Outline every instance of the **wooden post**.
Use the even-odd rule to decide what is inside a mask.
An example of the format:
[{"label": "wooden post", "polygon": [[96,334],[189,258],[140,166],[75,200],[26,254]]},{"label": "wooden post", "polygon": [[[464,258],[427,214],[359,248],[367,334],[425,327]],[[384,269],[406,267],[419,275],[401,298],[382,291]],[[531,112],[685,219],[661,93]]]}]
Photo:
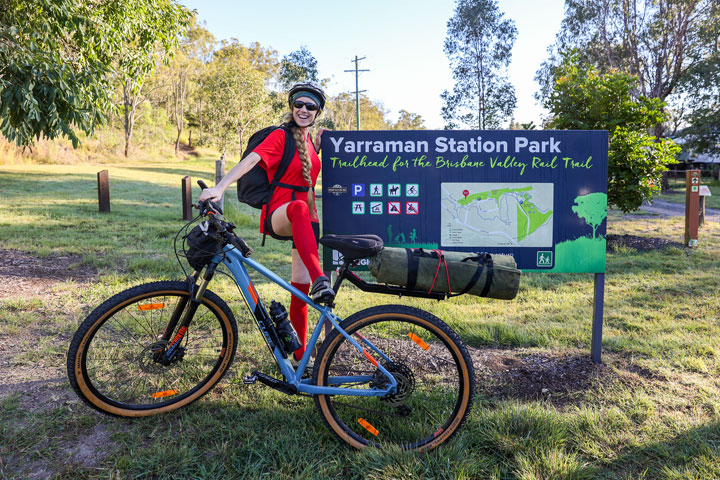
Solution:
[{"label": "wooden post", "polygon": [[104,170],[97,173],[98,190],[99,212],[110,212],[109,182],[109,177],[108,170]]},{"label": "wooden post", "polygon": [[182,178],[182,198],[183,220],[192,220],[193,216],[192,207],[192,184],[190,176],[186,176]]},{"label": "wooden post", "polygon": [[[216,165],[215,184],[216,185],[220,182],[225,175],[225,154],[223,153],[220,160],[216,161]],[[224,211],[224,192],[219,204],[220,208]]]},{"label": "wooden post", "polygon": [[686,204],[685,235],[684,240],[686,246],[695,247],[698,245],[699,207],[700,170],[688,170],[686,173]]}]

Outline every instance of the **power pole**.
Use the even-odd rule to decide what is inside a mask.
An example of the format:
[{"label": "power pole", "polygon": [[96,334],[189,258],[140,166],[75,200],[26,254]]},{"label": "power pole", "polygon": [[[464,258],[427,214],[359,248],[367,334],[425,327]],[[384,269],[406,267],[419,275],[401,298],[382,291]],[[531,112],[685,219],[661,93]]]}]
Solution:
[{"label": "power pole", "polygon": [[371,71],[367,69],[361,70],[358,69],[358,62],[365,59],[367,57],[358,58],[356,54],[355,59],[350,61],[355,63],[355,70],[345,70],[345,72],[355,73],[356,81],[356,92],[355,90],[356,98],[356,129],[360,131],[359,99],[359,94],[368,91],[366,90],[359,91],[359,85],[358,78],[360,72],[364,72]]}]

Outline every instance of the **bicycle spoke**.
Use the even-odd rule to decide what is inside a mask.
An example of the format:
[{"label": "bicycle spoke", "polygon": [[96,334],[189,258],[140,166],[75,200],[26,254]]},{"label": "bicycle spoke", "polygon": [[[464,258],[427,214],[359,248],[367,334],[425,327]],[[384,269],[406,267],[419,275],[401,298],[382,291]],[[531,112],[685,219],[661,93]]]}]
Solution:
[{"label": "bicycle spoke", "polygon": [[[74,354],[71,358],[83,358],[84,366],[83,381],[88,382],[100,396],[99,402],[118,404],[128,409],[149,408],[182,401],[194,389],[207,383],[220,364],[233,355],[236,343],[228,344],[228,337],[236,341],[236,336],[227,337],[228,323],[224,327],[216,307],[201,303],[196,310],[181,344],[176,347],[170,359],[165,356],[169,343],[162,339],[172,312],[176,312],[180,299],[187,298],[186,285],[179,282],[166,282],[181,288],[177,294],[143,295],[135,301],[123,301],[124,306],[97,324],[83,324],[84,331],[92,331],[92,337],[85,347],[84,357]],[[215,305],[224,303],[218,299],[214,299]],[[145,286],[137,286],[135,290],[142,291]]]},{"label": "bicycle spoke", "polygon": [[[454,433],[467,415],[472,401],[467,398],[472,392],[472,367],[466,352],[453,355],[454,341],[445,332],[451,330],[438,319],[420,310],[398,306],[378,306],[359,313],[342,323],[347,332],[367,342],[366,349],[394,378],[396,387],[392,391],[381,396],[365,396],[319,395],[316,399],[320,413],[324,416],[329,426],[344,440],[356,447],[366,444],[394,444],[403,448],[414,449],[429,445],[432,449],[448,437],[444,432]],[[318,382],[323,385],[335,376],[351,377],[364,372],[373,377],[363,384],[351,382],[339,386],[350,389],[359,388],[387,391],[391,381],[379,368],[374,369],[363,353],[359,352],[338,333],[326,341],[320,356]]]}]

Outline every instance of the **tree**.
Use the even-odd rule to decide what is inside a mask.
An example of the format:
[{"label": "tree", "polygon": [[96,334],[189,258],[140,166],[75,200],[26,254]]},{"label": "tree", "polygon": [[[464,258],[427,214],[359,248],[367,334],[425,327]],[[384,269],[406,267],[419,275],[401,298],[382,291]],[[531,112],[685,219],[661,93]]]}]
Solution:
[{"label": "tree", "polygon": [[[354,95],[349,93],[342,93],[328,100],[325,115],[335,128],[339,130],[354,130],[356,127],[356,108]],[[387,130],[392,128],[391,124],[387,122],[386,117],[387,112],[382,103],[373,101],[364,94],[360,94],[359,98],[360,102],[360,119],[363,130]]]},{"label": "tree", "polygon": [[[179,35],[189,24],[191,15],[184,7],[175,5],[171,0],[124,0],[124,4],[130,5],[133,9],[133,16],[117,23],[116,29],[125,40],[118,57],[116,70],[122,87],[122,104],[124,116],[125,145],[124,154],[127,158],[136,120],[139,118],[138,109],[139,105],[148,99],[143,93],[143,86],[148,77],[157,66],[168,61],[177,46]],[[182,89],[186,88],[183,81]]]},{"label": "tree", "polygon": [[[718,27],[719,23],[717,0],[567,0],[564,18],[553,48],[554,52],[535,77],[541,84],[540,98],[546,97],[552,88],[553,72],[562,60],[563,56],[574,49],[583,61],[597,65],[601,72],[621,71],[637,77],[637,95],[666,101],[670,95],[677,92],[677,88],[693,67],[705,61],[712,52],[717,50]],[[655,136],[662,136],[662,128],[659,123],[655,128]]]},{"label": "tree", "polygon": [[409,112],[409,111],[403,109],[398,113],[400,113],[398,121],[393,127],[393,129],[398,130],[422,130],[426,128],[424,124],[424,120],[422,119],[421,115]]},{"label": "tree", "polygon": [[278,66],[277,52],[275,50],[263,47],[257,42],[253,42],[249,46],[245,46],[239,43],[237,39],[233,38],[229,42],[224,40],[221,43],[221,48],[214,52],[212,60],[226,63],[235,62],[242,64],[249,63],[253,70],[263,73],[267,81],[277,74]]},{"label": "tree", "polygon": [[[36,138],[66,136],[77,146],[79,140],[76,130],[90,134],[96,126],[106,121],[108,113],[113,109],[112,84],[120,69],[137,74],[146,74],[154,68],[154,62],[148,61],[159,42],[167,50],[175,44],[177,34],[190,13],[170,0],[133,0],[122,2],[110,0],[85,1],[69,0],[0,0],[0,131],[6,138],[24,146],[31,146]],[[148,18],[156,20],[145,24]]]},{"label": "tree", "polygon": [[[160,68],[156,75],[161,93],[158,103],[164,104],[168,114],[176,130],[175,149],[175,155],[179,152],[180,138],[184,129],[189,111],[190,96],[196,92],[199,80],[201,79],[204,66],[210,59],[215,40],[211,33],[194,21],[192,25],[181,37],[179,41],[179,47],[172,59],[167,65]],[[202,102],[202,95],[197,95],[197,101]],[[190,135],[190,144],[192,139]]]},{"label": "tree", "polygon": [[279,83],[282,89],[286,91],[290,89],[295,83],[303,81],[310,81],[319,83],[317,65],[317,60],[305,46],[301,46],[298,50],[292,52],[284,57],[280,64],[278,78]]},{"label": "tree", "polygon": [[205,77],[203,94],[206,100],[205,116],[210,141],[222,152],[242,152],[247,132],[252,132],[268,125],[271,121],[273,113],[269,95],[265,87],[266,72],[258,71],[248,62],[241,59],[229,62],[219,59],[213,61],[208,67]]},{"label": "tree", "polygon": [[455,83],[452,93],[446,90],[442,95],[444,103],[441,113],[449,128],[455,128],[462,125],[472,128],[486,129],[499,127],[504,120],[511,115],[516,105],[515,90],[506,77],[506,70],[511,60],[511,52],[517,33],[513,20],[503,19],[503,14],[498,8],[496,0],[458,0],[454,15],[448,22],[448,31],[444,46],[444,50],[450,61]]},{"label": "tree", "polygon": [[680,148],[671,140],[655,138],[648,133],[653,126],[664,121],[667,115],[663,112],[664,102],[656,98],[633,97],[632,93],[637,86],[636,77],[620,72],[602,74],[593,66],[581,62],[577,56],[567,56],[561,66],[555,70],[555,86],[543,105],[554,115],[547,126],[558,129],[607,130],[610,134],[608,181],[608,203],[616,206],[625,212],[635,210],[655,192],[659,190],[661,176],[669,164],[675,163],[675,157]]},{"label": "tree", "polygon": [[585,221],[593,230],[593,238],[596,238],[596,230],[600,226],[607,215],[607,195],[601,192],[596,192],[585,195],[579,196],[575,198],[575,205],[572,206],[572,211]]}]

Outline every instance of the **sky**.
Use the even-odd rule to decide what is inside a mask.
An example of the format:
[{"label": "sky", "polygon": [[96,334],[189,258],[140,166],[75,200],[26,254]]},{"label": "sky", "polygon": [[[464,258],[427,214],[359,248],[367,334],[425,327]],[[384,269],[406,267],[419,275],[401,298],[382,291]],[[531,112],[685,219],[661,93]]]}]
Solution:
[{"label": "sky", "polygon": [[[370,70],[359,75],[359,90],[365,90],[370,99],[381,102],[389,112],[386,118],[396,122],[401,109],[420,114],[428,129],[441,129],[445,125],[440,114],[442,103],[440,96],[444,90],[452,90],[454,83],[448,59],[443,51],[448,21],[453,14],[455,4],[454,0],[365,0],[361,2],[344,0],[303,2],[284,0],[265,1],[229,0],[178,0],[182,4],[197,11],[197,17],[217,40],[236,38],[244,46],[256,41],[264,47],[276,50],[281,58],[304,45],[316,59],[320,78],[329,78],[327,93],[355,92],[355,73],[344,72],[355,68],[354,57],[365,58],[359,62],[359,68]],[[506,17],[514,20],[518,31],[508,75],[516,90],[517,108],[513,116],[519,123],[534,121],[537,126],[545,112],[532,96],[539,89],[534,77],[542,61],[547,58],[547,47],[553,43],[563,15],[563,0],[498,0],[499,7]]]}]

